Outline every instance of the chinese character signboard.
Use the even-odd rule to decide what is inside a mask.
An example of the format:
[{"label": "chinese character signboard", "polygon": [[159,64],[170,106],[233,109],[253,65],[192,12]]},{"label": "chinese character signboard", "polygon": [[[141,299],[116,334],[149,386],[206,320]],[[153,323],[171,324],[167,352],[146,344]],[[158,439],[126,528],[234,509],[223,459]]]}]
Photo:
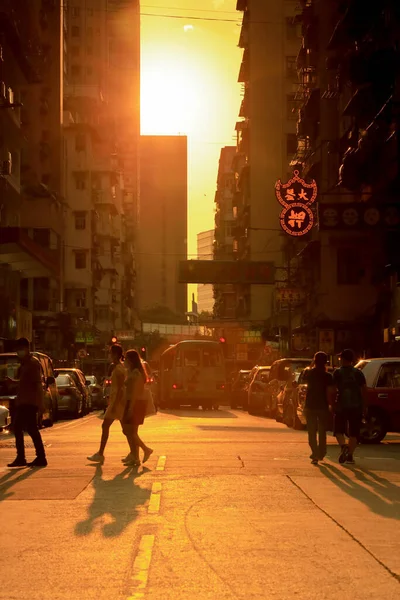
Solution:
[{"label": "chinese character signboard", "polygon": [[293,178],[284,184],[279,180],[276,182],[275,187],[276,196],[281,205],[284,207],[280,215],[280,223],[283,230],[291,236],[302,236],[308,233],[312,228],[314,224],[314,215],[310,207],[314,202],[317,196],[317,185],[314,179],[309,184],[299,177],[299,171],[295,170],[293,174]]},{"label": "chinese character signboard", "polygon": [[318,208],[320,230],[369,230],[381,228],[396,230],[400,230],[400,208],[399,204],[381,202],[383,203],[375,205],[364,203],[337,203],[321,204]]},{"label": "chinese character signboard", "polygon": [[276,292],[277,300],[283,303],[287,303],[292,305],[299,304],[304,300],[306,296],[304,291],[299,289],[291,288],[277,288]]},{"label": "chinese character signboard", "polygon": [[179,262],[179,283],[190,283],[209,284],[213,283],[230,284],[273,284],[275,280],[275,268],[274,263],[261,261],[229,261],[199,260],[190,260]]}]

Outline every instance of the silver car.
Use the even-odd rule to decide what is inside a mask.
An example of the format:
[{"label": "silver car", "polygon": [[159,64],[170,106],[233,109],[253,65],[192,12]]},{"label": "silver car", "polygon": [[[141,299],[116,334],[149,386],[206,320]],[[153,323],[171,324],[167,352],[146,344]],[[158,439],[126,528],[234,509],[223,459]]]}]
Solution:
[{"label": "silver car", "polygon": [[3,429],[6,429],[10,422],[10,413],[8,408],[2,405],[0,405],[0,431],[3,431]]}]

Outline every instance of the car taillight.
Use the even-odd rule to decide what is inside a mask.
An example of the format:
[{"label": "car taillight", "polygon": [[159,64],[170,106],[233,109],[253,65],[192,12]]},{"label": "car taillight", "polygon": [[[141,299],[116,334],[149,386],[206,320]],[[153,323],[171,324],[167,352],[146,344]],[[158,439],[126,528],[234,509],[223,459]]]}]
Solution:
[{"label": "car taillight", "polygon": [[183,388],[182,384],[175,383],[172,385],[172,389],[176,390],[179,389],[183,389]]},{"label": "car taillight", "polygon": [[216,387],[219,390],[224,390],[225,388],[225,384],[217,384]]}]

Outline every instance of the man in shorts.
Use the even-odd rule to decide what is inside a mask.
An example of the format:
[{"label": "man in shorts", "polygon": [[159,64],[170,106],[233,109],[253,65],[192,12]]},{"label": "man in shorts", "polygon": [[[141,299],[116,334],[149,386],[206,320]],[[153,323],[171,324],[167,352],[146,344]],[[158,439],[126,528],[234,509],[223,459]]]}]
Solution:
[{"label": "man in shorts", "polygon": [[[354,452],[358,444],[363,413],[366,400],[366,381],[362,371],[354,367],[354,354],[352,350],[346,349],[339,355],[341,360],[341,367],[335,370],[333,377],[334,383],[337,389],[337,399],[335,408],[334,425],[334,434],[341,447],[341,452],[339,458],[341,464],[345,463],[354,464]],[[347,446],[345,436],[347,432],[349,436],[349,442]]]}]

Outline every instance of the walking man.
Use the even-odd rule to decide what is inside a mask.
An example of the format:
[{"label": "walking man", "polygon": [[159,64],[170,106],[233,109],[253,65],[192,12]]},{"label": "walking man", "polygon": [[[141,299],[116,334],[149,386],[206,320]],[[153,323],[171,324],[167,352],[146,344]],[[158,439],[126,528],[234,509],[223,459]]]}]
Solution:
[{"label": "walking man", "polygon": [[[366,382],[365,377],[361,370],[354,368],[354,355],[352,350],[346,349],[339,355],[341,359],[341,367],[335,371],[333,377],[335,385],[337,389],[337,400],[335,408],[334,427],[334,434],[341,447],[341,452],[339,458],[341,464],[345,463],[354,464],[354,452],[358,444],[364,407],[366,400]],[[349,436],[349,442],[347,446],[345,436],[347,432]]]},{"label": "walking man", "polygon": [[327,446],[327,437],[326,433],[329,413],[329,408],[334,392],[333,378],[331,374],[326,371],[326,365],[328,361],[328,356],[323,352],[317,352],[314,357],[314,364],[313,368],[307,370],[304,376],[304,380],[307,384],[307,389],[305,405],[309,444],[312,452],[310,457],[313,464],[317,464],[325,458]]},{"label": "walking man", "polygon": [[17,352],[21,365],[19,371],[19,380],[10,380],[18,384],[18,390],[16,400],[16,408],[14,426],[14,431],[16,444],[17,456],[13,462],[8,464],[8,467],[22,467],[27,465],[25,456],[24,437],[24,430],[28,433],[32,439],[36,453],[36,459],[32,462],[28,463],[29,467],[47,467],[47,462],[45,452],[37,421],[38,413],[43,412],[43,394],[42,375],[40,363],[30,352],[29,347],[29,341],[25,338],[20,338],[17,342]]},{"label": "walking man", "polygon": [[114,344],[110,351],[113,367],[111,378],[110,399],[109,405],[105,413],[102,428],[102,433],[99,451],[88,458],[88,460],[102,464],[104,463],[104,451],[108,440],[110,428],[115,419],[122,420],[124,414],[126,397],[125,390],[126,370],[122,363],[123,352],[122,347],[118,344]]}]

